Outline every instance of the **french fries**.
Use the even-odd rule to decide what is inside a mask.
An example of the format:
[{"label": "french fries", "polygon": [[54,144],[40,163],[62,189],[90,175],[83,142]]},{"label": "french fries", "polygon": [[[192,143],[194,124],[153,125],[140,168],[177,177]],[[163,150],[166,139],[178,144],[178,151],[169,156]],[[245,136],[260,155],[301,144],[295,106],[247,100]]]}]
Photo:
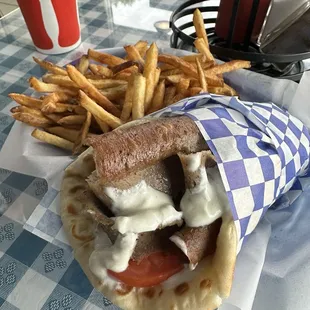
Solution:
[{"label": "french fries", "polygon": [[46,83],[49,83],[58,85],[64,87],[74,88],[78,88],[78,85],[71,80],[69,76],[60,75],[48,74],[47,74],[42,77],[42,81]]},{"label": "french fries", "polygon": [[[139,41],[135,44],[134,45],[135,48],[139,53],[142,59],[143,57],[144,59],[147,50],[148,48],[148,43],[147,41],[143,41],[141,40]],[[127,54],[124,58],[125,60],[129,60],[128,55]]]},{"label": "french fries", "polygon": [[110,128],[105,122],[98,118],[99,117],[94,116],[95,121],[96,121],[103,133],[106,133],[110,131]]},{"label": "french fries", "polygon": [[126,92],[125,99],[121,115],[121,117],[120,117],[123,122],[127,122],[131,114],[132,110],[133,97],[134,89],[134,81],[135,77],[136,76],[132,75],[128,83],[127,89]]},{"label": "french fries", "polygon": [[167,70],[161,73],[161,76],[164,77],[170,76],[173,75],[183,74],[181,70],[179,69],[169,69],[171,70]]},{"label": "french fries", "polygon": [[50,126],[54,124],[55,123],[51,120],[43,116],[40,116],[28,113],[16,112],[18,113],[13,113],[12,116],[14,119],[25,123],[31,126],[45,128]]},{"label": "french fries", "polygon": [[128,59],[133,61],[137,61],[144,65],[144,60],[141,56],[138,50],[135,46],[131,45],[126,45],[128,46],[124,46],[125,51],[127,52],[128,57],[127,57]]},{"label": "french fries", "polygon": [[[99,80],[103,78],[105,78],[105,76],[103,77],[99,75],[94,74],[89,72],[85,73],[87,74],[84,74],[85,77],[90,80]],[[113,76],[113,73],[112,74]]]},{"label": "french fries", "polygon": [[83,55],[80,60],[77,66],[77,68],[81,73],[85,75],[88,70],[89,66],[89,61],[87,55]]},{"label": "french fries", "polygon": [[44,117],[41,111],[34,109],[29,108],[25,106],[18,106],[11,108],[10,112],[13,113],[19,113],[19,112],[23,113],[27,113],[41,117]]},{"label": "french fries", "polygon": [[32,97],[31,97],[21,94],[12,93],[8,95],[10,98],[21,105],[31,108],[40,110],[42,106],[42,101],[43,100]]},{"label": "french fries", "polygon": [[[127,87],[127,84],[123,84],[118,86],[105,89],[101,91],[102,96],[103,95],[110,100],[115,100],[123,98],[125,95]],[[114,115],[119,116],[120,114],[120,110],[117,111],[119,112],[114,114]]]},{"label": "french fries", "polygon": [[162,109],[164,105],[165,86],[165,80],[162,80],[158,85],[155,90],[155,92],[150,109],[149,108],[148,114],[149,114],[158,110]]},{"label": "french fries", "polygon": [[38,129],[36,129],[32,132],[32,136],[37,139],[43,142],[48,142],[46,143],[51,144],[58,147],[72,151],[74,146],[75,145],[71,142],[65,139],[49,133]]},{"label": "french fries", "polygon": [[[194,78],[197,78],[197,71],[193,64],[186,61],[176,56],[172,55],[165,55],[163,54],[158,56],[158,60],[161,62],[170,64],[177,68],[181,69],[184,74]],[[209,84],[213,86],[223,86],[224,82],[219,78],[215,75],[209,74],[205,74],[206,79],[208,83]]]},{"label": "french fries", "polygon": [[143,74],[146,80],[145,93],[145,99],[144,104],[145,110],[148,110],[149,106],[150,106],[154,91],[155,87],[154,76],[156,71],[158,55],[158,49],[155,43],[152,43],[149,49],[147,50],[146,55],[145,64]]},{"label": "french fries", "polygon": [[160,54],[155,43],[150,45],[145,41],[139,41],[135,44],[123,46],[126,54],[123,58],[89,49],[87,55],[83,55],[75,66],[68,65],[64,68],[45,60],[34,58],[34,61],[48,72],[40,79],[33,77],[29,78],[29,85],[38,93],[37,98],[15,93],[8,94],[19,105],[11,109],[12,117],[31,126],[39,128],[33,131],[32,136],[39,140],[71,151],[75,154],[83,151],[86,137],[109,132],[127,122],[141,118],[190,96],[194,96],[202,92],[206,92],[229,96],[238,96],[237,92],[231,87],[224,83],[223,74],[234,70],[251,67],[249,62],[235,60],[219,65],[215,61],[210,51],[208,39],[204,26],[203,17],[199,11],[195,10],[193,18],[197,36],[195,46],[199,53],[179,57],[174,55]]},{"label": "french fries", "polygon": [[92,115],[88,110],[86,116],[85,120],[76,140],[75,140],[73,149],[73,153],[76,154],[80,151],[83,146],[83,143],[87,136],[88,135],[91,123]]},{"label": "french fries", "polygon": [[[196,32],[196,34],[198,38],[202,38],[204,41],[206,46],[209,48],[209,44],[208,39],[205,28],[204,20],[202,15],[198,8],[194,11],[193,18],[193,22]],[[213,56],[212,57],[213,59]]]},{"label": "french fries", "polygon": [[83,115],[87,113],[86,112],[85,109],[78,105],[73,104],[69,104],[57,102],[56,101],[55,106],[54,113],[60,113],[73,112],[79,115]]},{"label": "french fries", "polygon": [[50,62],[43,60],[41,60],[35,57],[33,57],[33,60],[38,64],[44,69],[54,74],[58,75],[62,75],[66,76],[67,74],[67,73],[65,69],[54,64]]},{"label": "french fries", "polygon": [[210,93],[222,95],[231,96],[232,94],[231,90],[228,89],[224,87],[210,87],[209,90]]},{"label": "french fries", "polygon": [[249,68],[251,67],[251,63],[248,61],[234,60],[227,63],[224,63],[209,69],[205,71],[206,74],[215,75],[216,75],[232,71],[240,69]]},{"label": "french fries", "polygon": [[154,83],[155,87],[156,87],[158,83],[160,78],[161,70],[160,68],[156,68],[155,70],[154,79]]},{"label": "french fries", "polygon": [[147,50],[148,48],[148,43],[147,41],[143,41],[141,40],[139,41],[134,45],[135,47],[138,51],[141,57],[144,58]]},{"label": "french fries", "polygon": [[121,72],[131,73],[135,73],[142,72],[143,68],[141,64],[142,63],[136,62],[138,61],[129,60],[113,67],[111,69],[114,75],[115,74]]},{"label": "french fries", "polygon": [[79,134],[79,131],[74,129],[70,129],[60,126],[54,126],[56,127],[51,127],[44,129],[48,132],[55,135],[65,139],[69,141],[74,143],[77,139]]},{"label": "french fries", "polygon": [[198,80],[194,79],[193,78],[190,82],[190,87],[200,87],[200,82]]},{"label": "french fries", "polygon": [[210,68],[214,66],[214,61],[208,61],[210,62],[206,62],[202,63],[202,68],[205,70]]},{"label": "french fries", "polygon": [[57,107],[56,103],[59,102],[65,102],[69,101],[72,97],[68,95],[68,94],[64,92],[59,91],[48,95],[43,99],[42,103],[42,107],[41,109],[42,113],[46,114],[53,113],[56,111]]},{"label": "french fries", "polygon": [[73,66],[68,64],[67,68],[68,74],[73,81],[84,91],[93,99],[100,105],[110,112],[114,115],[119,116],[120,112],[107,97],[106,97],[93,85]]},{"label": "french fries", "polygon": [[97,88],[100,89],[104,89],[111,88],[123,85],[127,86],[127,82],[123,80],[109,79],[100,79],[96,80],[89,80],[89,82]]},{"label": "french fries", "polygon": [[197,69],[200,85],[202,89],[202,90],[206,92],[208,88],[207,82],[204,74],[203,69],[200,62],[198,58],[196,58],[196,63]]},{"label": "french fries", "polygon": [[202,60],[204,56],[203,54],[191,54],[193,55],[189,55],[181,56],[180,58],[188,62],[194,62],[196,61],[196,57],[197,58],[202,61]]},{"label": "french fries", "polygon": [[[43,82],[48,83],[55,84],[64,87],[77,88],[78,90],[79,86],[76,83],[71,80],[69,76],[47,74],[42,77]],[[97,79],[88,79],[89,83],[93,85],[98,89],[102,89],[119,86],[120,85],[125,85],[127,81],[111,79],[95,78]]]},{"label": "french fries", "polygon": [[132,74],[128,72],[120,72],[116,74],[112,77],[115,79],[120,80],[129,81]]},{"label": "french fries", "polygon": [[174,75],[168,76],[166,77],[166,81],[172,84],[178,84],[183,77],[184,79],[185,75],[183,74],[176,74],[178,75]]},{"label": "french fries", "polygon": [[70,116],[66,116],[61,118],[56,122],[60,125],[79,125],[83,124],[86,118],[86,116],[84,115],[68,115]]},{"label": "french fries", "polygon": [[181,78],[178,84],[176,85],[176,89],[177,93],[181,93],[185,95],[186,95],[186,91],[189,87],[190,83],[190,80],[186,78]]},{"label": "french fries", "polygon": [[213,66],[214,62],[214,59],[212,54],[209,49],[207,44],[206,44],[204,39],[202,38],[197,38],[194,42],[194,44],[197,50],[201,53],[206,57],[207,62],[210,62]]},{"label": "french fries", "polygon": [[141,74],[137,74],[134,79],[134,83],[133,88],[134,88],[133,93],[132,114],[132,119],[135,120],[144,117],[145,105],[146,87],[147,79],[143,76]]},{"label": "french fries", "polygon": [[173,103],[173,99],[176,93],[176,87],[174,86],[170,86],[172,87],[167,87],[165,91],[164,100],[164,107],[171,105]]},{"label": "french fries", "polygon": [[174,69],[174,67],[168,64],[160,64],[159,66],[161,70],[161,72],[162,72]]},{"label": "french fries", "polygon": [[172,55],[162,54],[158,56],[158,61],[164,63],[171,65],[176,68],[181,70],[183,73],[196,78],[197,77],[197,73],[193,65],[179,57]]},{"label": "french fries", "polygon": [[75,90],[71,88],[67,88],[59,86],[60,85],[46,83],[41,81],[34,77],[31,77],[29,80],[29,85],[35,90],[39,92],[43,92],[48,93],[56,92],[58,91],[63,92],[69,95],[74,96],[77,94]]},{"label": "french fries", "polygon": [[193,88],[189,88],[188,93],[188,94],[190,97],[193,96],[197,95],[203,91],[204,91],[202,88],[198,87],[191,87]]},{"label": "french fries", "polygon": [[90,71],[95,75],[99,75],[104,76],[109,78],[113,76],[113,72],[108,68],[104,66],[94,64],[90,64],[89,67]]},{"label": "french fries", "polygon": [[80,101],[81,106],[83,107],[98,119],[107,124],[114,129],[118,127],[122,124],[121,120],[112,114],[105,110],[89,97],[82,91],[79,91]]},{"label": "french fries", "polygon": [[177,102],[187,97],[186,96],[186,95],[182,93],[179,93],[175,95],[172,100],[172,104]]},{"label": "french fries", "polygon": [[127,61],[125,61],[125,60],[116,56],[109,54],[103,53],[90,49],[88,51],[88,57],[101,63],[110,66],[114,66],[119,65]]},{"label": "french fries", "polygon": [[49,114],[45,116],[45,117],[57,124],[59,120],[60,121],[63,117],[63,115],[52,113]]}]

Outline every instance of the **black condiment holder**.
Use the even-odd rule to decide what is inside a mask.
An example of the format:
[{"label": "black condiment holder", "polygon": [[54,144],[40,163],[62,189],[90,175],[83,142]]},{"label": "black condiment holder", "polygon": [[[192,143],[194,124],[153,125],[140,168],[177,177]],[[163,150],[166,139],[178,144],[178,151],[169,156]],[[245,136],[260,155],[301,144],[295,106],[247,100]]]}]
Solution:
[{"label": "black condiment holder", "polygon": [[[234,0],[233,8],[230,21],[230,25],[227,40],[222,39],[217,36],[215,32],[215,27],[208,24],[216,24],[216,18],[208,18],[204,19],[210,45],[210,50],[218,58],[225,61],[236,59],[251,61],[253,66],[251,70],[271,76],[280,78],[284,78],[296,81],[299,81],[304,71],[302,60],[310,59],[310,52],[287,54],[265,54],[260,51],[260,47],[256,42],[251,41],[251,37],[260,1],[261,0],[253,0],[250,16],[248,22],[244,39],[242,43],[233,43],[234,32],[237,20],[237,14],[239,5],[241,0]],[[218,12],[220,6],[199,6],[198,4],[204,2],[209,2],[210,0],[201,1],[193,0],[189,0],[180,5],[172,14],[170,20],[170,27],[173,32],[170,39],[170,46],[174,48],[184,48],[184,46],[190,46],[193,52],[195,51],[194,44],[196,37],[196,33],[187,34],[183,31],[193,26],[193,21],[187,22],[177,26],[176,23],[180,23],[180,19],[185,16],[192,16],[197,7],[202,13],[207,12]],[[276,70],[275,67],[285,67],[282,71]],[[194,5],[196,7],[190,7]]]}]

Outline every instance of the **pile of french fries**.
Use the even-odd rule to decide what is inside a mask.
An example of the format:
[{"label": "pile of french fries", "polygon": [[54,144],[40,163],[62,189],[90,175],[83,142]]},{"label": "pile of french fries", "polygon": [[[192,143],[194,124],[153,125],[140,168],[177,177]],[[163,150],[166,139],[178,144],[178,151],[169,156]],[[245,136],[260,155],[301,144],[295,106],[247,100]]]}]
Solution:
[{"label": "pile of french fries", "polygon": [[76,66],[68,65],[64,68],[44,60],[34,58],[35,62],[48,72],[40,80],[33,76],[29,80],[29,85],[40,95],[35,97],[12,93],[9,96],[20,105],[11,109],[13,118],[32,126],[37,127],[32,133],[33,137],[39,140],[71,151],[75,154],[83,151],[86,138],[91,135],[106,133],[129,121],[138,119],[153,112],[175,103],[182,99],[204,92],[233,96],[237,95],[234,89],[224,83],[223,73],[243,68],[250,68],[250,63],[246,61],[233,61],[218,65],[210,51],[202,15],[198,9],[194,13],[193,22],[196,30],[197,38],[194,44],[199,53],[181,57],[165,54],[160,54],[154,42],[149,47],[147,41],[139,41],[134,45],[123,46],[127,55],[123,58],[89,49],[87,55],[82,56]]}]

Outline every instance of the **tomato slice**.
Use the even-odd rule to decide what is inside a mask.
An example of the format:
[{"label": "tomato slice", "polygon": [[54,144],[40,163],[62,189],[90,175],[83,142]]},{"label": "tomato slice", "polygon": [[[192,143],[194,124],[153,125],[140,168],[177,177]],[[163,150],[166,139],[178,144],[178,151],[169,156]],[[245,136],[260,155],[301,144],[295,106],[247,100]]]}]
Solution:
[{"label": "tomato slice", "polygon": [[173,275],[181,271],[184,267],[184,258],[180,255],[162,252],[155,252],[146,257],[138,264],[134,261],[130,259],[128,268],[124,272],[118,273],[108,270],[108,274],[112,276],[125,284],[135,287],[149,287],[157,285],[166,280]]}]

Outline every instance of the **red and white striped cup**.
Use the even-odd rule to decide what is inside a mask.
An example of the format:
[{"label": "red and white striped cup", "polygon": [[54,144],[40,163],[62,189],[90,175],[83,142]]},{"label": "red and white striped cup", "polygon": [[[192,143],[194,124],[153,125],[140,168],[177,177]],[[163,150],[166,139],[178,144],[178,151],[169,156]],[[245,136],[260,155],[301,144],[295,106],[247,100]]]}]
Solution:
[{"label": "red and white striped cup", "polygon": [[81,42],[80,28],[78,10],[77,0],[17,0],[20,8],[36,49],[40,52],[46,54],[59,54],[67,52],[77,47]]}]

